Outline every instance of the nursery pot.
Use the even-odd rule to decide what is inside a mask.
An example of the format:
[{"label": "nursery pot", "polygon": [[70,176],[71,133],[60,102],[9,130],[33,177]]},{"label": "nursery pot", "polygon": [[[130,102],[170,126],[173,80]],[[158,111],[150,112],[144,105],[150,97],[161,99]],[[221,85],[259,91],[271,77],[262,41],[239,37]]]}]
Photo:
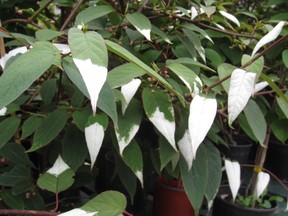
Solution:
[{"label": "nursery pot", "polygon": [[154,201],[153,206],[154,212],[153,216],[173,216],[177,215],[182,216],[194,216],[194,210],[186,194],[182,185],[181,184],[180,186],[178,181],[169,182],[167,181],[163,178],[159,176],[156,180],[156,182],[154,194]]},{"label": "nursery pot", "polygon": [[271,142],[269,145],[267,152],[267,156],[266,160],[265,165],[266,168],[273,173],[279,178],[284,181],[288,182],[288,165],[287,161],[288,153],[288,144],[277,143]]},{"label": "nursery pot", "polygon": [[[268,209],[261,208],[250,208],[238,205],[222,198],[226,197],[231,194],[229,186],[222,186],[219,191],[219,192],[214,201],[213,206],[213,216],[273,216],[277,210],[277,206],[276,202],[272,203],[273,207]],[[240,188],[240,192],[245,190],[245,188]]]}]

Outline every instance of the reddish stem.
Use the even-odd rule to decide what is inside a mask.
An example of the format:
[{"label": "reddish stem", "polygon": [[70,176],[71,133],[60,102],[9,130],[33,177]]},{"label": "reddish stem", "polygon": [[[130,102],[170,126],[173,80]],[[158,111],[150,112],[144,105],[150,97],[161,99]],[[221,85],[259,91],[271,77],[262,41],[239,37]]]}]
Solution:
[{"label": "reddish stem", "polygon": [[0,209],[0,215],[30,215],[35,216],[33,215],[40,216],[57,216],[58,213],[54,212],[44,211],[25,210],[6,209]]},{"label": "reddish stem", "polygon": [[132,214],[126,211],[124,211],[123,214],[127,216],[134,216]]}]

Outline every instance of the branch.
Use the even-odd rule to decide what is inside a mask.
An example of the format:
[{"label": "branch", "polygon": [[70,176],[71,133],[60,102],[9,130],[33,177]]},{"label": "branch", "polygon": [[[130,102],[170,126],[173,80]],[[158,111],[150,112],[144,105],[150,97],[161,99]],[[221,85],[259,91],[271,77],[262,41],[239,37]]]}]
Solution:
[{"label": "branch", "polygon": [[33,25],[34,26],[40,29],[44,28],[42,27],[31,20],[18,18],[13,18],[15,19],[10,19],[3,22],[2,23],[3,26],[9,24],[9,23],[20,22]]},{"label": "branch", "polygon": [[[287,34],[274,42],[261,52],[256,55],[248,62],[240,67],[242,69],[250,65],[254,62],[259,58],[262,56],[263,56],[269,51],[275,47],[277,45],[288,38],[288,34]],[[209,86],[204,89],[204,90],[206,93],[207,94],[210,90],[223,82],[231,77],[231,74],[221,79]]]},{"label": "branch", "polygon": [[26,210],[4,209],[0,209],[0,215],[22,215],[35,216],[33,215],[38,216],[56,216],[59,214],[55,212],[43,211]]},{"label": "branch", "polygon": [[79,7],[80,7],[84,0],[79,0],[76,5],[71,12],[65,21],[63,25],[60,30],[61,33],[67,26],[72,19],[75,15]]},{"label": "branch", "polygon": [[32,16],[27,19],[30,20],[34,20],[46,7],[54,1],[55,0],[47,0],[47,2],[43,5],[41,5],[43,6],[39,8]]}]

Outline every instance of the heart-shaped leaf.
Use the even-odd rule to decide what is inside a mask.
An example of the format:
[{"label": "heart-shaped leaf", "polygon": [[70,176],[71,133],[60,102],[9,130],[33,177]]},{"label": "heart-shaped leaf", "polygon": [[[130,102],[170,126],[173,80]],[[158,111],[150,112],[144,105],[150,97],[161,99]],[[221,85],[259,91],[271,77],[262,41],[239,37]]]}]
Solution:
[{"label": "heart-shaped leaf", "polygon": [[270,175],[267,173],[263,172],[259,172],[257,176],[256,185],[256,192],[255,190],[256,194],[255,193],[257,199],[264,191],[267,187],[269,183],[270,179]]},{"label": "heart-shaped leaf", "polygon": [[237,195],[238,191],[240,187],[241,182],[240,173],[241,172],[240,165],[237,161],[233,162],[229,160],[225,160],[225,167],[228,179],[229,185],[230,188],[232,193],[233,200],[234,202]]}]

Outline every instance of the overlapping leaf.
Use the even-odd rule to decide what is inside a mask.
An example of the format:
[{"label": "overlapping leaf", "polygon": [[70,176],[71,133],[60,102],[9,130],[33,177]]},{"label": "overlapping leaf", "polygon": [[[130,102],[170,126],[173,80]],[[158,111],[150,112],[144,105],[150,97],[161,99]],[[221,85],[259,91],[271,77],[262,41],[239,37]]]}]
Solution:
[{"label": "overlapping leaf", "polygon": [[238,191],[240,187],[241,182],[240,173],[241,172],[239,163],[237,162],[233,162],[229,160],[226,159],[225,162],[225,167],[228,179],[229,185],[230,188],[232,193],[233,201],[235,201],[235,199],[238,193]]},{"label": "overlapping leaf", "polygon": [[151,29],[152,27],[150,21],[147,17],[142,14],[138,12],[136,12],[132,14],[126,14],[126,18],[137,30],[138,31],[148,40],[151,40]]}]

